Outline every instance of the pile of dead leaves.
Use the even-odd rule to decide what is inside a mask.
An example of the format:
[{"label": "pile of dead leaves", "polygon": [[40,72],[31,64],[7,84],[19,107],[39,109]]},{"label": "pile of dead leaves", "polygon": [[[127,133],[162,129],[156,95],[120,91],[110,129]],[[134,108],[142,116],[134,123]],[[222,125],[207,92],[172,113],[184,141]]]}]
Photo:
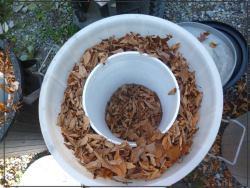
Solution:
[{"label": "pile of dead leaves", "polygon": [[241,77],[241,78],[236,84],[233,88],[228,89],[225,94],[224,101],[223,116],[225,117],[236,118],[243,114],[247,112],[250,107],[250,101],[248,100],[247,93],[247,76],[245,75]]},{"label": "pile of dead leaves", "polygon": [[[84,166],[96,177],[100,177],[117,179],[124,181],[128,179],[144,179],[146,180],[158,178],[179,159],[184,155],[188,153],[191,146],[193,136],[197,129],[196,125],[199,118],[199,109],[202,98],[202,94],[197,88],[195,81],[195,74],[191,72],[185,59],[178,51],[180,44],[169,46],[167,41],[171,39],[169,35],[164,38],[157,36],[144,36],[134,33],[130,33],[120,38],[112,37],[104,40],[98,44],[86,50],[82,57],[80,63],[75,65],[68,78],[67,87],[64,94],[64,98],[58,118],[58,124],[61,128],[65,141],[65,145],[74,151],[75,156],[79,159],[80,163]],[[166,64],[173,72],[178,82],[181,96],[181,101],[179,113],[176,120],[169,131],[165,134],[161,134],[160,131],[153,131],[151,137],[146,140],[142,137],[137,141],[137,147],[132,148],[125,142],[120,145],[115,145],[93,131],[90,126],[88,118],[86,117],[82,107],[82,93],[84,84],[88,75],[95,66],[99,63],[105,63],[105,61],[110,55],[125,51],[138,51],[158,58]]]},{"label": "pile of dead leaves", "polygon": [[19,83],[17,82],[15,77],[14,70],[13,66],[10,60],[9,52],[8,51],[4,52],[5,51],[0,50],[0,73],[4,75],[4,79],[5,78],[7,83],[3,84],[0,85],[0,88],[5,90],[8,94],[9,93],[13,94],[18,88]]},{"label": "pile of dead leaves", "polygon": [[151,137],[151,135],[160,123],[162,116],[161,104],[159,99],[156,93],[141,85],[129,84],[125,84],[119,88],[111,97],[107,105],[105,119],[107,124],[111,130],[112,133],[118,137],[130,141],[137,141],[140,137],[144,137],[146,139]]},{"label": "pile of dead leaves", "polygon": [[14,105],[13,102],[13,94],[18,90],[19,82],[17,82],[15,77],[14,70],[13,66],[10,60],[9,50],[4,51],[0,49],[0,76],[4,81],[0,83],[0,89],[7,93],[9,97],[7,101],[8,102],[0,102],[0,126],[4,121],[5,116],[4,114],[16,109],[19,106]]}]

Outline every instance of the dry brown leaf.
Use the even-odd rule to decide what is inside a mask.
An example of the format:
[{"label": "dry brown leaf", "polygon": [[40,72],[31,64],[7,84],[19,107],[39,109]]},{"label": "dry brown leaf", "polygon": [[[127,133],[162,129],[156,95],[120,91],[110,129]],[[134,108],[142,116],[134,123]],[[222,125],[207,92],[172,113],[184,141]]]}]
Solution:
[{"label": "dry brown leaf", "polygon": [[100,168],[101,166],[101,162],[98,160],[94,160],[96,161],[92,161],[85,165],[85,166],[87,169],[96,168]]},{"label": "dry brown leaf", "polygon": [[80,78],[84,78],[87,77],[88,74],[84,66],[79,66],[79,74]]},{"label": "dry brown leaf", "polygon": [[86,136],[77,141],[77,145],[79,146],[83,146],[87,144],[88,142],[88,137]]},{"label": "dry brown leaf", "polygon": [[155,143],[152,143],[145,146],[145,151],[149,152],[150,153],[155,153],[156,149]]},{"label": "dry brown leaf", "polygon": [[111,52],[113,54],[124,52],[125,51],[121,48],[118,49]]},{"label": "dry brown leaf", "polygon": [[205,41],[210,33],[208,32],[199,33],[201,34],[199,35],[201,36],[197,37],[200,42],[201,42]]},{"label": "dry brown leaf", "polygon": [[147,153],[146,156],[148,156],[150,159],[150,163],[154,166],[156,166],[155,155],[151,154],[152,153]]},{"label": "dry brown leaf", "polygon": [[138,147],[134,149],[133,148],[131,155],[131,161],[134,163],[138,162],[140,157],[144,152],[144,148],[142,147]]},{"label": "dry brown leaf", "polygon": [[89,50],[88,50],[84,53],[83,58],[83,64],[86,66],[89,62],[91,58],[91,54]]},{"label": "dry brown leaf", "polygon": [[155,143],[155,148],[156,146],[155,151],[153,154],[154,154],[156,158],[161,158],[163,155],[164,149],[163,151],[163,146],[161,144],[157,143],[156,145]]},{"label": "dry brown leaf", "polygon": [[171,89],[168,93],[168,95],[175,95],[177,90],[178,89],[175,88]]},{"label": "dry brown leaf", "polygon": [[170,55],[167,53],[163,51],[159,51],[158,54],[161,59],[165,62],[168,62],[170,59]]},{"label": "dry brown leaf", "polygon": [[217,43],[216,43],[212,41],[213,42],[210,42],[209,46],[212,48],[216,48],[217,47]]},{"label": "dry brown leaf", "polygon": [[162,145],[165,150],[167,150],[172,146],[170,136],[169,135],[165,135],[162,141]]},{"label": "dry brown leaf", "polygon": [[171,160],[170,161],[174,162],[178,160],[181,154],[179,147],[180,146],[173,146],[169,149],[168,149],[167,153],[167,157]]},{"label": "dry brown leaf", "polygon": [[196,113],[192,118],[192,122],[191,126],[195,129],[195,127],[199,119],[199,113]]},{"label": "dry brown leaf", "polygon": [[149,179],[155,179],[160,177],[161,175],[161,173],[159,169],[155,169],[153,173],[150,175]]},{"label": "dry brown leaf", "polygon": [[180,48],[180,43],[177,43],[171,46],[171,50],[175,52]]},{"label": "dry brown leaf", "polygon": [[129,162],[126,162],[126,168],[129,169],[134,169],[136,167],[133,163]]}]

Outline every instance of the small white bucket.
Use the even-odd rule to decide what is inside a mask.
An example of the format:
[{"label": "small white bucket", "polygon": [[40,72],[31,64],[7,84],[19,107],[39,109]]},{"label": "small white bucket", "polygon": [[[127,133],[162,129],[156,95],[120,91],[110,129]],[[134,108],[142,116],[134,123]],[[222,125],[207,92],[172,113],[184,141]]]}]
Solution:
[{"label": "small white bucket", "polygon": [[[86,81],[83,92],[83,107],[86,114],[89,118],[91,123],[91,127],[99,134],[116,144],[121,144],[122,140],[113,135],[105,121],[105,112],[106,106],[112,95],[118,88],[125,84],[137,84],[142,85],[156,92],[160,100],[163,114],[162,119],[159,126],[159,130],[164,133],[172,126],[177,116],[180,103],[180,93],[177,81],[176,81],[175,77],[169,68],[162,62],[158,59],[150,56],[146,54],[142,54],[138,52],[133,52],[124,52],[113,55],[108,58],[105,64],[100,64],[93,69]],[[167,95],[175,87],[177,92],[173,95]],[[132,146],[136,146],[136,142],[127,142]]]}]

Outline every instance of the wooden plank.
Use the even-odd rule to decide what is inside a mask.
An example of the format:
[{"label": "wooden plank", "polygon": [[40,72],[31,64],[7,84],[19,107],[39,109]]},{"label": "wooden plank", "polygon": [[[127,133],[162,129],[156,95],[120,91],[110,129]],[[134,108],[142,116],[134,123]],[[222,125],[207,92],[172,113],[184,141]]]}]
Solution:
[{"label": "wooden plank", "polygon": [[36,153],[41,152],[47,149],[42,136],[39,123],[38,114],[38,103],[36,102],[35,104],[31,105],[24,105],[18,114],[14,123],[8,131],[6,136],[5,139],[5,146],[3,146],[3,141],[0,145],[0,158],[2,158],[4,154],[3,153],[5,149],[5,157],[32,153]]},{"label": "wooden plank", "polygon": [[12,148],[5,148],[5,155],[10,153],[23,152],[25,154],[27,154],[27,151],[32,150],[47,150],[46,146],[45,148],[44,145],[29,145],[27,150],[23,151],[22,145],[21,147],[15,147],[14,149]]},{"label": "wooden plank", "polygon": [[[21,147],[26,146],[24,147],[33,146],[40,145],[44,145],[44,141],[40,139],[41,140],[32,140],[32,142],[29,142],[31,141],[27,139],[25,140],[16,140],[6,141],[5,144],[5,148],[12,148]],[[2,147],[4,146],[0,146],[0,150]]]},{"label": "wooden plank", "polygon": [[43,139],[41,133],[40,131],[40,133],[38,132],[32,133],[34,132],[21,132],[15,131],[11,132],[11,130],[6,137],[5,143],[6,142],[8,142],[8,140],[12,140],[16,138],[17,139],[21,139],[26,140],[26,139],[28,140],[37,138],[42,139]]},{"label": "wooden plank", "polygon": [[[36,146],[31,146],[27,149],[25,151],[21,148],[16,148],[15,150],[11,149],[9,149],[6,151],[5,152],[5,157],[10,157],[22,155],[29,154],[34,154],[42,152],[47,150],[47,148],[43,145],[40,145]],[[0,158],[3,158],[3,153],[0,153]]]}]

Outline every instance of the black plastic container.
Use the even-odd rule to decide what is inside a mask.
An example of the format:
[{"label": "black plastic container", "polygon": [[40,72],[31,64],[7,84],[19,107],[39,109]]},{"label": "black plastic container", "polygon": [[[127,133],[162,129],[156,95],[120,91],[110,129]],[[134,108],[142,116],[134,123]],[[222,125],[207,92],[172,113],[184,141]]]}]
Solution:
[{"label": "black plastic container", "polygon": [[221,22],[213,21],[201,21],[199,22],[210,26],[220,31],[226,35],[231,41],[235,47],[237,56],[237,60],[235,68],[233,73],[229,81],[224,85],[223,89],[225,90],[235,85],[236,83],[247,70],[247,66],[249,59],[249,53],[247,43],[245,39],[241,33],[231,26],[227,24]]},{"label": "black plastic container", "polygon": [[[0,40],[0,49],[4,51],[9,51],[10,61],[13,66],[15,77],[18,82],[19,82],[21,87],[17,90],[13,96],[13,102],[16,103],[22,98],[22,92],[23,78],[20,64],[18,60],[13,52],[9,46],[8,42],[5,40]],[[14,111],[10,111],[12,112],[9,112],[5,115],[4,115],[6,119],[5,119],[3,124],[0,125],[0,141],[2,140],[8,129],[13,123],[15,119],[16,115],[16,112]],[[5,101],[5,98],[2,99]]]}]

